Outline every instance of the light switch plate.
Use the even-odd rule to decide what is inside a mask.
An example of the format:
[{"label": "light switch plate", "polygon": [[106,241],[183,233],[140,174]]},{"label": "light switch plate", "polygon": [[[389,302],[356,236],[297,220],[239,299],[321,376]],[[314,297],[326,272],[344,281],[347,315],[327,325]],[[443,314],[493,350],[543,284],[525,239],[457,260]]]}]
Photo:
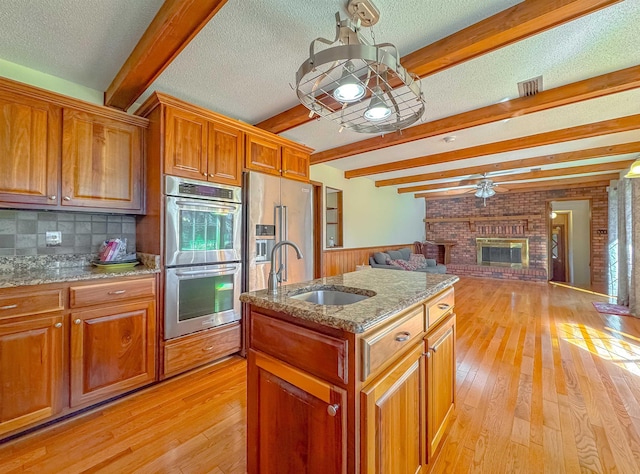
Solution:
[{"label": "light switch plate", "polygon": [[60,231],[47,231],[45,235],[45,242],[47,247],[58,246],[62,245],[61,244],[62,238],[61,233]]}]

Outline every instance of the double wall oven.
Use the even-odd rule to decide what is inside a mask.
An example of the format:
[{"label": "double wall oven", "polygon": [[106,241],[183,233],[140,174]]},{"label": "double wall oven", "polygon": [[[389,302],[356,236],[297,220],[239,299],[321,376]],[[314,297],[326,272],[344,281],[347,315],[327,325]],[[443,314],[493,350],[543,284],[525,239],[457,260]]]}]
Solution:
[{"label": "double wall oven", "polygon": [[241,316],[239,297],[241,286],[241,188],[195,181],[166,175],[165,188],[165,340],[239,320]]}]

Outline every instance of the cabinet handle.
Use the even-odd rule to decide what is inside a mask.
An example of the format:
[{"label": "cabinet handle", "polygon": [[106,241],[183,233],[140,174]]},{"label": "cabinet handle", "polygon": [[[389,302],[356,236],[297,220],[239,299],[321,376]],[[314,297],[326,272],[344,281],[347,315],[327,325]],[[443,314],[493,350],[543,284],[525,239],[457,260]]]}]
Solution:
[{"label": "cabinet handle", "polygon": [[57,199],[57,195],[51,195],[47,197],[49,198],[47,199],[51,200],[55,200]]},{"label": "cabinet handle", "polygon": [[201,173],[203,174],[203,176],[207,177],[208,174],[205,172]]},{"label": "cabinet handle", "polygon": [[446,310],[446,309],[450,308],[450,305],[446,303],[441,303],[437,305],[438,308],[442,310]]},{"label": "cabinet handle", "polygon": [[396,334],[395,339],[398,342],[403,342],[408,341],[411,335],[410,333],[406,331],[403,331]]},{"label": "cabinet handle", "polygon": [[80,320],[82,319],[75,319],[74,322],[75,325],[80,325],[82,321]]},{"label": "cabinet handle", "polygon": [[327,410],[327,412],[330,416],[335,417],[340,407],[340,405],[338,404],[331,404],[333,405],[328,405]]},{"label": "cabinet handle", "polygon": [[15,304],[12,304],[14,305],[8,305],[0,307],[0,310],[4,310],[13,309],[17,307],[19,305]]},{"label": "cabinet handle", "polygon": [[60,328],[62,327],[62,323],[60,322],[58,322],[54,324],[55,329],[56,328]]},{"label": "cabinet handle", "polygon": [[427,359],[431,358],[431,354],[430,352],[426,352],[421,355],[425,356]]},{"label": "cabinet handle", "polygon": [[116,291],[111,291],[107,293],[110,295],[118,295],[123,294],[127,291],[125,290],[114,290]]},{"label": "cabinet handle", "polygon": [[433,352],[434,353],[438,352],[436,351],[438,350],[434,347],[429,347],[428,350]]},{"label": "cabinet handle", "polygon": [[213,350],[214,346],[209,346],[207,347],[202,349],[202,351],[207,352]]},{"label": "cabinet handle", "polygon": [[67,196],[64,196],[63,199],[65,201],[71,201],[71,197]]}]

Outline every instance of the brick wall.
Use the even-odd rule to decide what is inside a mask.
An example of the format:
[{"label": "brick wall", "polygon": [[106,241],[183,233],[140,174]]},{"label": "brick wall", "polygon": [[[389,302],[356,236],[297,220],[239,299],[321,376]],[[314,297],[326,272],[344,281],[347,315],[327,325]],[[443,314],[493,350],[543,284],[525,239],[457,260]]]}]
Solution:
[{"label": "brick wall", "polygon": [[[425,226],[427,240],[439,239],[457,241],[451,252],[451,263],[456,266],[476,265],[476,237],[493,237],[516,238],[525,237],[529,239],[530,268],[540,270],[535,274],[546,280],[548,235],[546,212],[546,202],[554,200],[570,200],[591,199],[591,228],[592,256],[591,269],[593,283],[602,283],[606,281],[606,258],[607,234],[598,232],[608,227],[608,198],[606,187],[586,187],[573,189],[499,194],[487,199],[485,208],[482,200],[473,195],[441,200],[426,200],[426,218],[500,217],[514,215],[540,215],[544,218],[529,221],[528,230],[524,221],[508,220],[484,221],[476,222],[476,229],[474,233],[467,222],[436,222]],[[428,246],[427,251],[432,259],[437,257],[438,247]],[[501,273],[497,273],[492,277],[500,277]],[[513,273],[508,273],[513,278]]]}]

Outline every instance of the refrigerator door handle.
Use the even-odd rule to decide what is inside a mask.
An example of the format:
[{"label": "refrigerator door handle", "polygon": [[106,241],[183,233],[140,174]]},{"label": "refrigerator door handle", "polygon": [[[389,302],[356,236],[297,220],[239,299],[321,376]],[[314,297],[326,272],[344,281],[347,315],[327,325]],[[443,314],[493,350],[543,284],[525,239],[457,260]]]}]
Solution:
[{"label": "refrigerator door handle", "polygon": [[[275,213],[274,219],[277,224],[278,234],[276,239],[276,243],[285,240],[284,233],[285,232],[284,227],[285,223],[283,213],[283,206],[278,204],[275,208],[274,215]],[[276,273],[279,282],[283,282],[283,249],[280,249],[280,252],[278,256],[278,269]]]},{"label": "refrigerator door handle", "polygon": [[[281,281],[288,282],[288,250],[284,248],[280,251],[284,253],[283,260],[284,258],[284,269]],[[288,219],[288,207],[283,205],[282,207],[283,211],[284,223],[283,228],[284,226],[284,240],[288,240],[288,230],[289,226]]]}]

